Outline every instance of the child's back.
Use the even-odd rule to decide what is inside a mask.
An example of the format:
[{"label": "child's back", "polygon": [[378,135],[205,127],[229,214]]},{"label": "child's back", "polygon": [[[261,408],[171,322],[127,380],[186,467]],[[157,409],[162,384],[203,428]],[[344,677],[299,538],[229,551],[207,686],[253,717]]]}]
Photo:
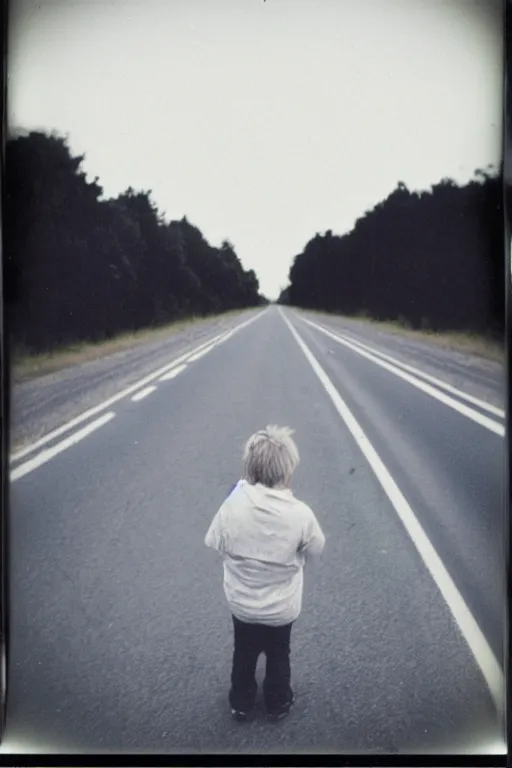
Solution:
[{"label": "child's back", "polygon": [[259,484],[252,485],[242,479],[221,509],[223,540],[222,553],[224,557],[224,589],[228,603],[234,615],[243,621],[258,622],[271,625],[279,625],[294,621],[300,613],[302,600],[302,571],[305,559],[303,549],[308,543],[314,551],[322,550],[323,536],[309,507],[296,499],[290,489],[272,489]]}]

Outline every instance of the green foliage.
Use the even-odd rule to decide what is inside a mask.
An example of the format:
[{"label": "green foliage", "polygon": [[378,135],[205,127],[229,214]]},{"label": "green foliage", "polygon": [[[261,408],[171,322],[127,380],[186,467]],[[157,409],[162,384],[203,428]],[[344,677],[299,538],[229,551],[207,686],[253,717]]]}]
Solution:
[{"label": "green foliage", "polygon": [[232,244],[226,240],[219,249],[211,246],[199,230],[186,220],[167,222],[153,201],[150,191],[136,191],[130,188],[115,199],[104,200],[98,180],[88,181],[82,167],[83,157],[72,157],[65,138],[33,131],[8,140],[6,147],[6,199],[4,241],[5,267],[10,332],[16,346],[38,353],[76,342],[101,340],[125,332],[158,325],[194,315],[200,316],[259,305],[262,301],[255,272],[243,269]]}]

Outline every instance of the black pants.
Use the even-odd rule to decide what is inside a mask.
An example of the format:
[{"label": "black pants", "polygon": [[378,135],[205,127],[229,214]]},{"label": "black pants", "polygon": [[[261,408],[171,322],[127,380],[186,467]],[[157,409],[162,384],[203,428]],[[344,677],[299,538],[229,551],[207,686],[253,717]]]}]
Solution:
[{"label": "black pants", "polygon": [[290,638],[292,623],[276,627],[259,624],[244,623],[233,616],[234,630],[234,649],[230,693],[229,697],[230,705],[235,709],[247,712],[254,706],[257,690],[255,674],[258,659],[262,651],[266,656],[266,674],[263,687],[265,705],[269,712],[276,712],[288,704],[292,696],[290,684]]}]

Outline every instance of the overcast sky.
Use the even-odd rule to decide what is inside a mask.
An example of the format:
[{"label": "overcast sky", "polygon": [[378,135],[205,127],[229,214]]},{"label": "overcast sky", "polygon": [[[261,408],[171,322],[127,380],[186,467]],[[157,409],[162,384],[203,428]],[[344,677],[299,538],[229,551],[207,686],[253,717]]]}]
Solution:
[{"label": "overcast sky", "polygon": [[263,294],[273,299],[286,284],[291,260],[317,231],[348,232],[356,218],[390,193],[400,179],[413,188],[427,188],[447,175],[465,183],[477,168],[501,162],[502,17],[499,0],[200,0],[13,0],[9,49],[9,118],[14,127],[53,129],[68,135],[73,152],[86,154],[85,168],[91,176],[98,175],[108,197],[131,187],[153,190],[153,198],[170,219],[186,215],[214,245],[229,237],[246,268],[255,268]]}]

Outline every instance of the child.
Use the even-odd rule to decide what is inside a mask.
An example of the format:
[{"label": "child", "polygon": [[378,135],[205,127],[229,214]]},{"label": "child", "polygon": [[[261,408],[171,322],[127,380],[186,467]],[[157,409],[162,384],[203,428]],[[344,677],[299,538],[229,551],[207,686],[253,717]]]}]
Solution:
[{"label": "child", "polygon": [[266,656],[266,675],[263,687],[265,706],[270,717],[279,718],[287,715],[293,702],[293,692],[290,685],[290,636],[292,625],[301,612],[303,585],[303,571],[306,555],[321,554],[325,543],[325,537],[311,509],[295,498],[290,488],[292,475],[299,462],[299,455],[290,429],[270,426],[252,436],[246,444],[243,456],[245,467],[244,477],[234,488],[215,516],[205,538],[205,544],[221,553],[224,567],[224,591],[233,616],[234,632],[234,649],[229,700],[233,717],[240,720],[247,719],[255,703],[257,688],[255,673],[258,657],[263,651]]}]

